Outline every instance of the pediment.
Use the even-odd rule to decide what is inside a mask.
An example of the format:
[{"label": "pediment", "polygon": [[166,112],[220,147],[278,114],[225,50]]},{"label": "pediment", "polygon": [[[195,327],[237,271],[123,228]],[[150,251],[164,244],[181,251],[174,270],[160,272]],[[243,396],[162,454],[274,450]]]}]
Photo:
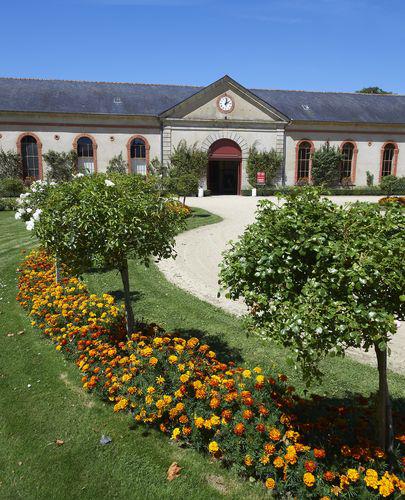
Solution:
[{"label": "pediment", "polygon": [[[173,118],[194,121],[213,121],[223,120],[243,122],[249,121],[256,122],[286,122],[289,120],[285,116],[230,78],[226,76],[203,89],[172,108],[161,115],[163,118]],[[232,103],[232,109],[225,111],[220,108],[219,102],[222,97],[228,97]]]}]

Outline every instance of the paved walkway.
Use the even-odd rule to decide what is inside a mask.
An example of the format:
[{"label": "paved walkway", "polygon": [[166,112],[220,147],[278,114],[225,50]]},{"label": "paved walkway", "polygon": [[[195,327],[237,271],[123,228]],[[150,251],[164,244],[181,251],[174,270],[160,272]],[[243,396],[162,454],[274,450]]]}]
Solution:
[{"label": "paved walkway", "polygon": [[[176,241],[176,247],[178,254],[176,260],[168,259],[159,264],[160,269],[171,282],[200,298],[233,314],[242,315],[247,311],[243,301],[234,302],[225,298],[223,294],[218,299],[218,266],[221,260],[221,255],[230,240],[234,240],[243,233],[245,226],[254,221],[254,215],[259,198],[236,196],[213,196],[204,198],[187,198],[187,204],[191,206],[200,207],[220,216],[224,219],[220,223],[201,227],[181,234]],[[402,325],[390,344],[392,353],[389,359],[389,367],[393,370],[405,373],[405,324]],[[374,351],[366,352],[359,350],[350,350],[349,355],[361,361],[375,365],[375,356]],[[341,204],[355,200],[377,201],[379,197],[366,196],[362,197],[345,196],[331,197],[334,202]],[[275,197],[270,197],[271,200],[276,201]]]}]

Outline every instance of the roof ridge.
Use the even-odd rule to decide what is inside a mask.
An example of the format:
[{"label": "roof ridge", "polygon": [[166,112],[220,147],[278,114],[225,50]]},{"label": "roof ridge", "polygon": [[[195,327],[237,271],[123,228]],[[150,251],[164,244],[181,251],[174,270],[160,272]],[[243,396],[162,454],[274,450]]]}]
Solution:
[{"label": "roof ridge", "polygon": [[86,80],[65,79],[49,78],[25,77],[16,77],[0,76],[0,80],[9,80],[32,81],[49,81],[60,82],[83,83],[109,84],[124,85],[134,85],[157,86],[169,86],[180,87],[199,88],[203,88],[203,86],[192,85],[186,84],[169,84],[155,83],[133,82],[120,82],[108,81]]},{"label": "roof ridge", "polygon": [[405,97],[405,94],[394,94],[396,93],[388,94],[381,94],[365,93],[359,92],[337,91],[323,91],[309,90],[287,89],[281,89],[259,88],[252,88],[248,90],[250,90],[253,92],[257,90],[271,91],[278,92],[293,92],[291,93],[298,92],[311,93],[332,94],[336,94],[340,95],[342,94],[355,95],[372,96],[395,97]]}]

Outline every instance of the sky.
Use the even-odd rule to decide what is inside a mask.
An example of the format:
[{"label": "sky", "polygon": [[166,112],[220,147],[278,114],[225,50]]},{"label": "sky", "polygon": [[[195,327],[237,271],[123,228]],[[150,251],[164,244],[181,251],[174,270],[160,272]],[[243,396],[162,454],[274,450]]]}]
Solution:
[{"label": "sky", "polygon": [[1,31],[0,76],[82,80],[206,85],[227,74],[248,88],[261,88],[336,91],[354,91],[366,86],[378,86],[390,91],[405,94],[405,0],[0,0]]}]

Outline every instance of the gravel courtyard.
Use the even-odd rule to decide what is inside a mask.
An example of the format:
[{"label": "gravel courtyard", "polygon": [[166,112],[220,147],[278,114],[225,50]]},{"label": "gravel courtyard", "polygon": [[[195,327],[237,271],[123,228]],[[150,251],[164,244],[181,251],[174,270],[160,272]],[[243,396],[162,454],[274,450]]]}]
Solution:
[{"label": "gravel courtyard", "polygon": [[[243,233],[245,226],[254,221],[254,215],[259,198],[236,196],[214,196],[203,198],[187,198],[187,205],[195,207],[200,207],[224,218],[220,223],[201,227],[181,234],[176,240],[177,260],[168,259],[159,263],[159,267],[168,280],[198,297],[227,311],[236,315],[243,315],[246,310],[244,303],[231,301],[225,298],[223,292],[218,299],[218,266],[221,260],[221,255],[230,240],[234,240]],[[389,359],[389,366],[392,370],[405,373],[405,324],[402,325],[390,344],[391,352]],[[373,350],[368,353],[357,350],[350,350],[349,355],[363,362],[375,364],[375,355]],[[356,200],[369,201],[377,201],[379,197],[366,196],[362,197],[344,196],[332,197],[333,201],[340,204]],[[270,197],[271,201],[276,201],[276,197]]]}]

